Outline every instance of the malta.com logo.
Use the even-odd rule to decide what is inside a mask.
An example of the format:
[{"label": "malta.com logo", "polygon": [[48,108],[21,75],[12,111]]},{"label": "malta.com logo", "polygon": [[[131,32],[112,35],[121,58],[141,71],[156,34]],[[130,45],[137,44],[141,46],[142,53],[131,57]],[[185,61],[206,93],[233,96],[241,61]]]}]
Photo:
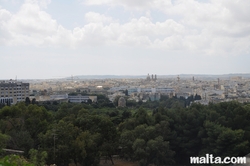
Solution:
[{"label": "malta.com logo", "polygon": [[190,157],[190,164],[246,164],[246,157],[227,157],[223,158],[219,157],[214,157],[213,154],[206,154],[206,156],[200,157]]}]

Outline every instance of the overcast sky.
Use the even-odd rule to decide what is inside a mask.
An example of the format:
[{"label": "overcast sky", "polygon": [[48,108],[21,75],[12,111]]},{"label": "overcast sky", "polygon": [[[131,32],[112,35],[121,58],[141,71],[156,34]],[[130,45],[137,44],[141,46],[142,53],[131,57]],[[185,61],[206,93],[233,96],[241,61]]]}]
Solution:
[{"label": "overcast sky", "polygon": [[24,79],[43,78],[57,78],[75,75],[139,75],[156,74],[160,75],[195,74],[217,74],[240,73],[250,73],[250,0],[244,0],[118,0],[0,0],[0,79],[12,79],[16,77]]}]

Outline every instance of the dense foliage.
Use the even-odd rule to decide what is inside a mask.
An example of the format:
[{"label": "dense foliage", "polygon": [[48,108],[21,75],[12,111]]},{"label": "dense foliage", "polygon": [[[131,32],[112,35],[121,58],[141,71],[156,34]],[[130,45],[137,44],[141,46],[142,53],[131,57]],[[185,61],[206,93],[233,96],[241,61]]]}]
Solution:
[{"label": "dense foliage", "polygon": [[[103,102],[89,104],[57,103],[45,103],[41,105],[25,103],[21,103],[11,106],[6,106],[0,109],[0,149],[5,148],[25,151],[23,155],[29,163],[36,165],[40,165],[56,163],[58,165],[67,165],[70,163],[80,164],[84,166],[98,165],[101,157],[105,156],[111,159],[114,154],[120,155],[121,158],[132,161],[136,161],[142,166],[146,166],[150,164],[159,165],[190,165],[189,160],[189,156],[203,156],[207,153],[222,157],[227,156],[243,156],[249,153],[250,147],[250,105],[236,102],[231,102],[205,105],[193,104],[186,109],[184,102],[175,98],[162,100],[158,102],[136,103],[130,103],[132,106],[125,108],[118,108],[111,106],[104,97]],[[3,158],[4,152],[0,151]],[[0,162],[4,161],[4,157]]]}]

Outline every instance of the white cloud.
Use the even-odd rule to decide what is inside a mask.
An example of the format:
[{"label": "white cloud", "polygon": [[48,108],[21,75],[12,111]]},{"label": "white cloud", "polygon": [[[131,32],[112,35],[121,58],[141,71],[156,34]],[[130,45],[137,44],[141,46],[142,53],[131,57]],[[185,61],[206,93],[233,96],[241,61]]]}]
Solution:
[{"label": "white cloud", "polygon": [[87,22],[91,23],[95,22],[93,23],[110,23],[115,21],[111,18],[113,17],[108,17],[102,14],[97,13],[93,12],[89,12],[85,14],[85,18],[87,21]]},{"label": "white cloud", "polygon": [[[62,26],[48,14],[42,8],[51,1],[46,1],[27,0],[20,8],[18,12],[14,14],[9,14],[3,20],[0,13],[0,24],[2,21],[1,28],[5,34],[9,34],[5,39],[3,43],[4,45],[15,46],[24,45],[41,46],[70,47],[74,47],[74,42],[73,37],[71,31],[66,29]],[[4,11],[8,14],[9,12]]]},{"label": "white cloud", "polygon": [[47,8],[47,7],[51,2],[51,0],[25,0],[25,3],[28,4],[33,4],[38,5],[42,8]]},{"label": "white cloud", "polygon": [[171,0],[84,0],[83,3],[83,4],[90,5],[101,5],[118,6],[122,6],[128,9],[142,10],[155,9],[161,8],[163,7],[167,7],[172,5]]},{"label": "white cloud", "polygon": [[5,9],[1,9],[1,6],[0,9],[0,21],[3,22],[10,19],[11,15],[11,13]]},{"label": "white cloud", "polygon": [[10,39],[10,34],[8,30],[6,28],[6,23],[11,17],[12,16],[10,12],[4,9],[1,9],[1,6],[0,9],[0,45],[4,45],[7,41],[8,42],[9,37]]},{"label": "white cloud", "polygon": [[133,19],[129,22],[124,24],[116,23],[112,23],[105,25],[101,22],[93,22],[88,24],[81,28],[75,28],[73,31],[73,35],[77,41],[85,44],[92,45],[97,45],[101,44],[108,45],[115,45],[138,46],[147,46],[154,47],[152,44],[155,39],[162,36],[171,36],[184,34],[185,28],[181,25],[172,20],[168,20],[164,22],[160,23],[161,22],[154,23],[149,19],[145,17],[142,17],[138,19]]},{"label": "white cloud", "polygon": [[29,35],[32,34],[37,34],[48,35],[52,33],[55,29],[57,25],[56,21],[51,18],[50,15],[40,9],[38,5],[30,4],[24,4],[21,8],[19,12],[10,19],[9,26],[10,30],[15,32]]},{"label": "white cloud", "polygon": [[[122,0],[100,0],[85,1],[86,4],[97,5],[105,4],[112,5],[120,5],[133,8],[132,9],[138,8],[145,9],[146,15],[138,18],[133,18],[124,23],[104,14],[93,12],[88,12],[84,15],[87,22],[84,26],[75,28],[71,30],[64,27],[43,10],[50,2],[50,0],[45,0],[41,1],[35,0],[26,0],[17,13],[11,13],[4,9],[0,9],[0,43],[6,45],[27,45],[77,48],[79,47],[107,45],[110,46],[140,46],[166,50],[183,50],[198,51],[207,54],[236,54],[249,52],[250,24],[250,10],[248,10],[250,3],[244,2],[220,0],[221,1],[212,1],[208,3],[203,3],[193,0],[179,0],[172,4],[170,0],[166,1],[162,0],[146,0],[142,1]],[[151,17],[150,8],[158,9],[165,13],[167,20],[160,22],[155,22]],[[172,16],[179,16],[175,20]]]}]

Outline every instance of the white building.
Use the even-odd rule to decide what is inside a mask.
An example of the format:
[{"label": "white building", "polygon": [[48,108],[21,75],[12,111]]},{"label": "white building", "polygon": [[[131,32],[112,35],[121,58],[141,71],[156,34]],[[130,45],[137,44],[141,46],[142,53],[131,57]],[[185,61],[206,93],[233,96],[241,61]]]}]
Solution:
[{"label": "white building", "polygon": [[162,87],[158,87],[160,88],[156,88],[156,92],[163,94],[165,94],[170,95],[168,94],[174,93],[174,89],[172,88]]},{"label": "white building", "polygon": [[133,93],[139,93],[143,92],[144,93],[158,93],[162,94],[169,95],[174,93],[174,89],[172,88],[163,87],[155,88],[143,88],[139,87],[137,88],[128,88],[128,95],[131,95]]},{"label": "white building", "polygon": [[68,99],[68,94],[64,94],[62,95],[50,95],[50,100],[55,100],[64,99]]},{"label": "white building", "polygon": [[92,102],[96,102],[97,100],[97,96],[85,96],[79,95],[75,96],[71,95],[68,95],[68,98],[69,102],[76,103],[80,103],[84,102],[84,103],[88,102],[89,98]]}]

